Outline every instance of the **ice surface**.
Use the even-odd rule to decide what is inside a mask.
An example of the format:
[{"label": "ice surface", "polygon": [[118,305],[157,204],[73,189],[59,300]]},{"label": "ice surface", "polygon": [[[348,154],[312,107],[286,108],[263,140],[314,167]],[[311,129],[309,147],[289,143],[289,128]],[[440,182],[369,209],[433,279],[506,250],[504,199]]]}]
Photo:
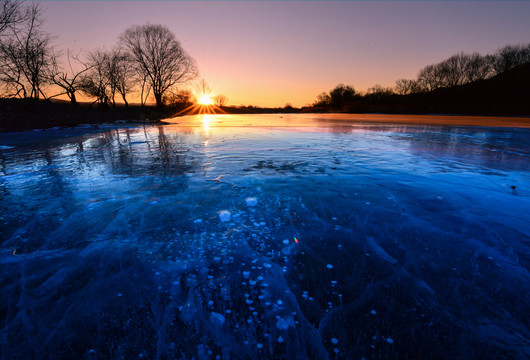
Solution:
[{"label": "ice surface", "polygon": [[231,220],[231,212],[227,210],[221,210],[219,213],[219,218],[221,222],[227,222]]},{"label": "ice surface", "polygon": [[397,262],[398,261],[391,256],[379,245],[377,243],[373,237],[369,236],[367,240],[369,246],[371,250],[381,258],[388,262],[392,264],[396,264]]},{"label": "ice surface", "polygon": [[256,206],[258,203],[257,199],[254,197],[249,197],[245,199],[246,205],[250,207]]},{"label": "ice surface", "polygon": [[[530,130],[357,124],[330,121],[323,115],[308,117],[306,126],[291,126],[306,115],[285,115],[283,127],[221,127],[225,121],[246,123],[250,116],[190,118],[201,126],[159,126],[58,130],[2,135],[0,163],[0,259],[2,359],[69,359],[146,358],[150,359],[269,358],[427,358],[524,359],[530,357],[530,149]],[[269,125],[272,115],[251,118]]]}]

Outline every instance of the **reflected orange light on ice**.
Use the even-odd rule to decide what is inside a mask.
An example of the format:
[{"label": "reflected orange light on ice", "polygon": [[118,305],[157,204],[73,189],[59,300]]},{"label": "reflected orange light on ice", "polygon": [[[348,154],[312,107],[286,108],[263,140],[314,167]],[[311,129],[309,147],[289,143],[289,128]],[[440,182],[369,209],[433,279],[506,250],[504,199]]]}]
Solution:
[{"label": "reflected orange light on ice", "polygon": [[210,125],[210,121],[211,123],[212,119],[210,115],[205,114],[205,115],[202,116],[203,127],[205,131],[205,134],[208,135],[209,133]]}]

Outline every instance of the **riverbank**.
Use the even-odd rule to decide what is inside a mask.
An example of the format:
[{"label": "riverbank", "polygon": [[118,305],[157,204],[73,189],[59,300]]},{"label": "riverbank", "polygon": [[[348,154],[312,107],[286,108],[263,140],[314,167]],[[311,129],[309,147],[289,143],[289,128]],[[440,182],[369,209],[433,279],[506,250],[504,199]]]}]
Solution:
[{"label": "riverbank", "polygon": [[0,99],[0,132],[22,131],[40,129],[47,129],[57,127],[73,127],[85,124],[90,124],[94,125],[108,123],[158,123],[161,119],[172,116],[179,110],[174,107],[168,107],[160,110],[153,106],[147,106],[131,105],[127,107],[121,105],[104,107],[82,103],[75,105],[66,102],[38,101],[19,99]]},{"label": "riverbank", "polygon": [[[175,114],[181,114],[186,105],[175,105],[158,109],[152,106],[131,105],[127,107],[120,105],[116,107],[91,107],[85,103],[74,106],[70,103],[43,101],[31,101],[19,99],[0,99],[0,132],[39,130],[61,127],[76,127],[81,125],[122,124],[161,124],[178,122],[191,126],[195,126],[192,121],[176,118]],[[530,128],[530,117],[519,116],[490,116],[426,114],[359,113],[355,114],[347,113],[317,113],[303,112],[308,117],[302,122],[298,119],[290,125],[301,127],[313,126],[312,120],[307,123],[307,119],[312,119],[330,126],[345,126],[350,122],[363,123],[379,123],[425,125],[472,126]],[[293,114],[299,113],[304,109],[288,108],[230,107],[223,107],[226,116],[233,115],[255,115],[255,122],[253,117],[245,117],[245,124],[236,124],[238,120],[222,116],[217,119],[225,119],[221,122],[217,121],[211,126],[262,126],[261,117],[274,114],[287,117]],[[276,117],[271,117],[265,124],[270,127],[274,126]]]}]

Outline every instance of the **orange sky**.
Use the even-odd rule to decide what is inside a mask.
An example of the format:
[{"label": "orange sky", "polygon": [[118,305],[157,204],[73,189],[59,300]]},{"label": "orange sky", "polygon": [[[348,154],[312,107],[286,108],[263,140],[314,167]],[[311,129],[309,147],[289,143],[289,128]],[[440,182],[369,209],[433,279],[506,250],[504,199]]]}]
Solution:
[{"label": "orange sky", "polygon": [[57,36],[56,45],[58,49],[87,50],[113,46],[122,32],[132,24],[159,23],[168,26],[176,35],[185,49],[196,59],[201,75],[215,92],[226,95],[230,105],[284,106],[288,102],[297,107],[312,103],[319,93],[329,90],[339,83],[349,84],[358,90],[364,90],[376,84],[392,87],[398,78],[413,78],[421,67],[441,60],[460,51],[490,53],[507,44],[528,43],[530,31],[530,2],[525,2],[401,1],[383,2],[342,1],[336,2],[302,1],[263,1],[201,1],[197,2],[175,1],[95,1],[48,1],[43,3],[46,13],[46,29]]}]

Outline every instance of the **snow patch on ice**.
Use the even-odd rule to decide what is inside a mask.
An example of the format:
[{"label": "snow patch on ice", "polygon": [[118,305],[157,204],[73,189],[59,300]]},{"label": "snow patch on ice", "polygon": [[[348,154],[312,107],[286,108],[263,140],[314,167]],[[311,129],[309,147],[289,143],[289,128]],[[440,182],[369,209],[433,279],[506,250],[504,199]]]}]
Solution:
[{"label": "snow patch on ice", "polygon": [[248,207],[252,207],[257,205],[258,204],[258,200],[254,197],[249,197],[245,199],[246,204]]},{"label": "snow patch on ice", "polygon": [[231,212],[227,210],[221,210],[219,213],[219,218],[221,222],[227,222],[231,220]]}]

